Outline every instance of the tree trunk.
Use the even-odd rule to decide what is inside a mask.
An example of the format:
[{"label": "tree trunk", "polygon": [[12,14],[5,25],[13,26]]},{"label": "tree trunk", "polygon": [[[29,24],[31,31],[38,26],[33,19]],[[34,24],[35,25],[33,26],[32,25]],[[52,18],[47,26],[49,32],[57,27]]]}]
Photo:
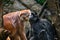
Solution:
[{"label": "tree trunk", "polygon": [[53,24],[55,25],[55,29],[56,29],[59,40],[60,40],[60,17],[59,10],[60,12],[59,7],[59,3],[58,2],[60,1],[56,0],[48,0],[48,9],[52,12],[52,16],[51,16]]},{"label": "tree trunk", "polygon": [[0,28],[2,25],[2,1],[0,0]]}]

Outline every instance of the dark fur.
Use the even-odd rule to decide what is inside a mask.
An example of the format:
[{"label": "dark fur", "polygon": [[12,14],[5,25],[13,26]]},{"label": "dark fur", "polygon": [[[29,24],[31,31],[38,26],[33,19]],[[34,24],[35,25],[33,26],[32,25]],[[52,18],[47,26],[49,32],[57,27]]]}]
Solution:
[{"label": "dark fur", "polygon": [[[30,36],[29,40],[54,40],[54,35],[55,31],[54,33],[54,28],[53,28],[51,23],[46,19],[39,19],[37,15],[33,13],[32,12],[32,17],[30,19],[31,29],[33,29],[33,31],[31,30],[33,33],[32,34],[34,35]],[[48,36],[49,36],[49,37],[48,38]]]}]

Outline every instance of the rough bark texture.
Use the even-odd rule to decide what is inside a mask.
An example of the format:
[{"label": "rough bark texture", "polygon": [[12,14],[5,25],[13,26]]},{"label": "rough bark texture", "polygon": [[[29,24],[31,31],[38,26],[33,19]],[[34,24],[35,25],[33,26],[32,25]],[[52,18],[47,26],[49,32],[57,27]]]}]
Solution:
[{"label": "rough bark texture", "polygon": [[38,4],[35,0],[20,0],[20,2],[24,3],[28,8],[36,12],[37,14],[38,12],[38,16],[42,8],[42,6]]},{"label": "rough bark texture", "polygon": [[60,10],[58,10],[59,8],[58,9],[59,4],[57,3],[60,1],[56,0],[48,0],[48,7],[51,12],[52,12],[52,16],[50,17],[52,17],[52,21],[55,26],[56,32],[57,30],[57,34],[59,38],[59,40],[60,40],[60,19],[59,12]]}]

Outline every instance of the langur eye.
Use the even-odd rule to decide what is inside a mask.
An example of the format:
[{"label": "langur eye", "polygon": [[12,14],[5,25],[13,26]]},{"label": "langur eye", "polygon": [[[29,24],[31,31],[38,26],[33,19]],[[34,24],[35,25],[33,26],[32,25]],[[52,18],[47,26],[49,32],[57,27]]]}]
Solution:
[{"label": "langur eye", "polygon": [[28,14],[24,14],[28,16],[30,15]]},{"label": "langur eye", "polygon": [[27,13],[22,14],[25,15],[27,15]]}]

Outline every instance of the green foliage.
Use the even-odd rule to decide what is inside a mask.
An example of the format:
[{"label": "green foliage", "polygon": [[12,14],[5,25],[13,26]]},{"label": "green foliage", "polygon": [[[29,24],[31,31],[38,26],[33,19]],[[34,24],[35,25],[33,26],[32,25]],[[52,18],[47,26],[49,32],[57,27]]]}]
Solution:
[{"label": "green foliage", "polygon": [[43,5],[46,0],[35,0],[36,2],[42,5]]}]

